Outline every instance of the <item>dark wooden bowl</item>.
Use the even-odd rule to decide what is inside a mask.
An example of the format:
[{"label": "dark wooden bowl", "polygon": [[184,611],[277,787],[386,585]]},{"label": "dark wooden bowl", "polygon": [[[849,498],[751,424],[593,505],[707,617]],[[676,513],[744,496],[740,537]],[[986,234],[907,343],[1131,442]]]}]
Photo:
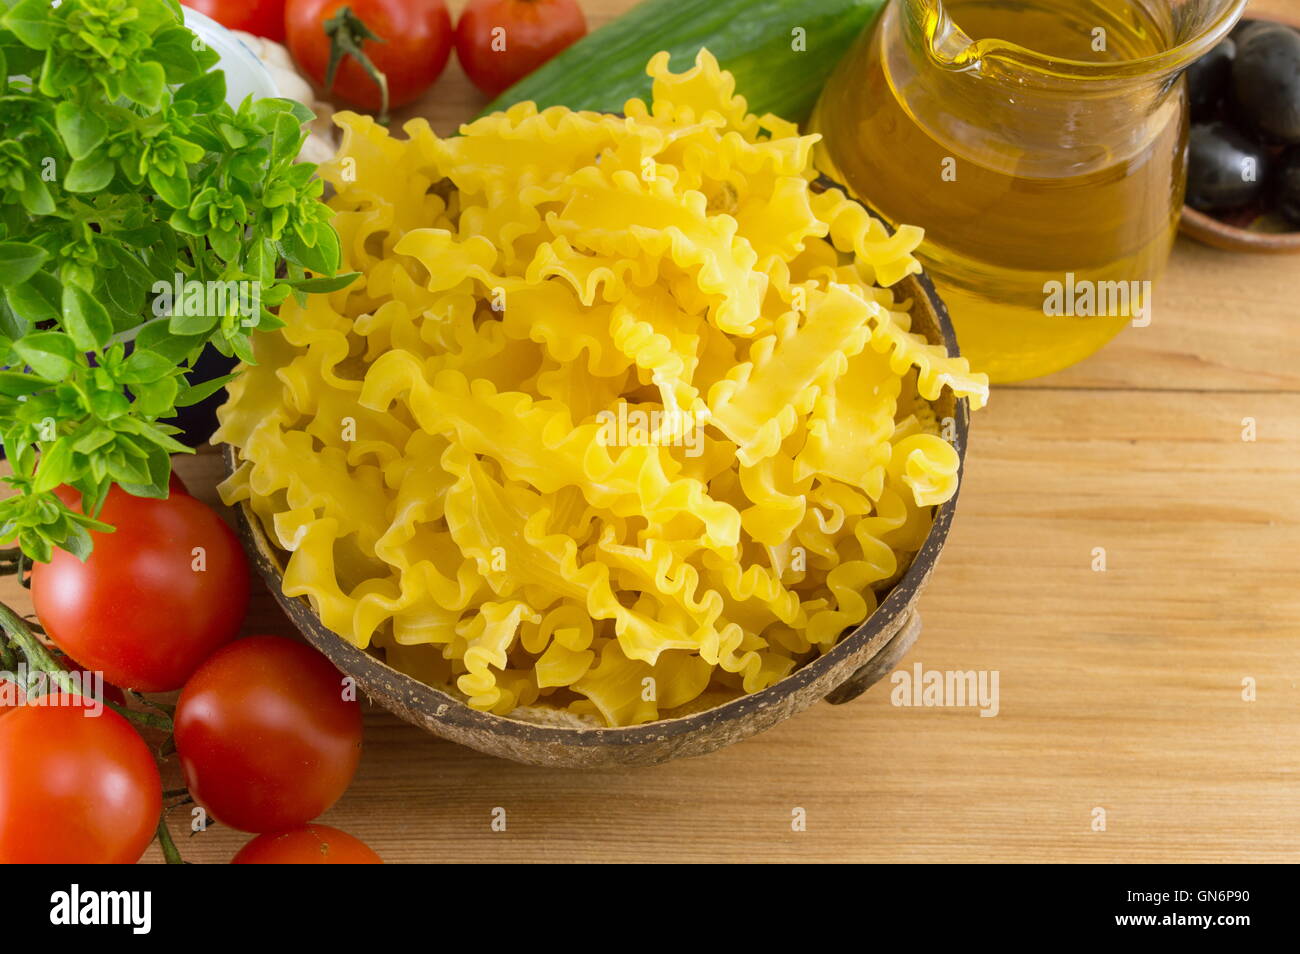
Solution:
[{"label": "dark wooden bowl", "polygon": [[[341,670],[353,676],[366,695],[400,717],[437,735],[487,753],[521,762],[554,767],[599,767],[617,764],[650,765],[681,757],[702,755],[754,735],[824,699],[833,704],[849,703],[895,667],[918,637],[921,625],[916,603],[937,562],[953,521],[957,496],[937,509],[931,530],[909,568],[866,621],[842,637],[831,651],[812,661],[770,687],[693,714],[632,727],[601,728],[532,723],[473,709],[455,696],[403,674],[324,627],[306,597],[286,597],[282,592],[283,555],[269,540],[247,504],[238,506],[239,531],[257,570],[299,631]],[[957,341],[947,312],[927,275],[909,277],[897,286],[912,303],[913,329],[957,354]],[[936,406],[937,416],[955,420],[954,446],[964,465],[969,429],[969,404],[946,392]],[[226,445],[224,453],[228,470],[236,466],[235,448]],[[823,178],[812,185],[820,191],[837,186]]]},{"label": "dark wooden bowl", "polygon": [[1232,251],[1266,254],[1300,253],[1300,231],[1284,232],[1273,232],[1257,231],[1236,226],[1212,217],[1185,205],[1182,215],[1180,226],[1182,232],[1191,238],[1214,247]]}]

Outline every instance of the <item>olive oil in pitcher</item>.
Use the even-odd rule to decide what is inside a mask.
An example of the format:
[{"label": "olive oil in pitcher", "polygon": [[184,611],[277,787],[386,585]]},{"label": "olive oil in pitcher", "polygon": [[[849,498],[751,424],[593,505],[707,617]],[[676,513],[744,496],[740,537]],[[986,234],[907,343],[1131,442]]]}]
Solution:
[{"label": "olive oil in pitcher", "polygon": [[[1185,185],[1186,103],[1181,71],[1213,37],[1210,12],[1174,27],[1174,0],[894,0],[841,64],[825,89],[812,122],[822,135],[817,164],[893,223],[919,224],[927,233],[920,255],[951,311],[961,347],[976,368],[1003,382],[1044,375],[1091,355],[1131,322],[1141,325],[1151,321],[1150,289],[1162,270],[1175,238]],[[1240,9],[1242,0],[1205,0],[1214,7]],[[1179,34],[1201,24],[1194,40]],[[1224,15],[1223,34],[1235,17]]]}]

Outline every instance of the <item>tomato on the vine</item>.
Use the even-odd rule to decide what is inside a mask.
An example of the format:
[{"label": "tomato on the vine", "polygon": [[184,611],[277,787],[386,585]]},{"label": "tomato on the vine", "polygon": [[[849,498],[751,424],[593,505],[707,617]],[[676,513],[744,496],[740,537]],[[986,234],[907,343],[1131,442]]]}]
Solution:
[{"label": "tomato on the vine", "polygon": [[32,567],[32,596],[38,618],[53,642],[87,669],[103,672],[106,680],[114,685],[150,692],[176,690],[212,652],[233,638],[241,627],[249,597],[249,566],[237,538],[216,513],[194,497],[175,493],[163,500],[135,497],[116,487],[110,492],[98,518],[116,528],[112,533],[91,532],[95,547],[85,562],[65,551],[56,551],[50,562]]},{"label": "tomato on the vine", "polygon": [[261,834],[241,848],[232,860],[231,864],[383,864],[382,859],[362,841],[342,831],[325,825],[311,824],[294,830]]},{"label": "tomato on the vine", "polygon": [[[288,45],[298,66],[328,93],[368,110],[382,113],[414,101],[439,78],[448,61],[453,43],[452,19],[443,0],[412,3],[408,0],[288,0],[286,11]],[[343,55],[333,78],[328,75],[334,44]],[[367,61],[386,78],[387,97],[380,81],[365,67]]]},{"label": "tomato on the vine", "polygon": [[224,647],[201,666],[183,688],[175,713],[175,743],[187,785],[195,800],[223,824],[249,832],[275,832],[302,825],[329,809],[349,786],[360,757],[362,737],[361,709],[342,676],[323,655],[306,645],[283,637],[253,636]]},{"label": "tomato on the vine", "polygon": [[204,14],[231,29],[240,30],[278,42],[283,44],[285,37],[285,0],[182,0],[183,4]]},{"label": "tomato on the vine", "polygon": [[582,11],[576,0],[471,0],[457,23],[456,44],[458,58],[466,74],[479,89],[491,96],[496,96],[587,34],[587,25]]},{"label": "tomato on the vine", "polygon": [[151,842],[160,818],[162,797],[159,771],[147,745],[125,718],[106,708],[94,716],[84,703],[66,696],[36,699],[0,719],[0,863],[135,863]]}]

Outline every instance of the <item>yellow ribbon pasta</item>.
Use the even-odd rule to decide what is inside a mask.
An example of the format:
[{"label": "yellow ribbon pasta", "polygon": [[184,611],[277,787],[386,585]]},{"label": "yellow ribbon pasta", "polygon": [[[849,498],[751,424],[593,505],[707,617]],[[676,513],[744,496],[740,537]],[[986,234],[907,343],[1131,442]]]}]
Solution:
[{"label": "yellow ribbon pasta", "polygon": [[912,331],[907,307],[888,287],[915,272],[919,229],[888,231],[840,192],[813,190],[812,137],[776,117],[749,115],[730,78],[705,51],[692,70],[671,74],[666,53],[652,59],[653,102],[629,101],[621,117],[520,103],[441,140],[419,119],[398,140],[368,118],[342,112],[343,149],[321,172],[331,186],[345,269],[362,273],[351,288],[282,305],[283,329],[254,336],[256,361],[231,386],[217,439],[236,446],[241,464],[220,490],[227,504],[245,500],[285,555],[284,592],[308,598],[329,629],[476,708],[520,718],[622,726],[676,716],[775,683],[866,619],[924,541],[933,508],[957,492],[958,454],[942,437],[931,404],[945,388],[981,406],[988,380]]}]

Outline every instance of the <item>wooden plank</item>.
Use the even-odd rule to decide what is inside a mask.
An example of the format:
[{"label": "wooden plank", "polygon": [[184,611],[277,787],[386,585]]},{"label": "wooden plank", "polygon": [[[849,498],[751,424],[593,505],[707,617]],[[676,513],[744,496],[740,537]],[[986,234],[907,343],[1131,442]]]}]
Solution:
[{"label": "wooden plank", "polygon": [[1181,390],[1300,391],[1300,311],[1293,291],[1300,283],[1300,255],[1257,255],[1220,251],[1180,237],[1163,280],[1156,285],[1151,325],[1143,328],[1130,327],[1100,353],[1075,367],[1017,387],[1116,388]]},{"label": "wooden plank", "polygon": [[[1300,475],[1293,464],[1300,414],[1289,395],[1136,393],[1003,391],[979,417],[955,533],[922,605],[925,633],[903,668],[999,671],[1000,712],[985,719],[973,709],[895,707],[884,684],[847,707],[819,706],[763,735],[707,758],[636,771],[551,772],[502,762],[432,739],[380,712],[368,714],[365,756],[355,786],[324,820],[362,837],[391,861],[587,860],[1192,861],[1300,861],[1300,639]],[[194,861],[225,861],[245,837],[215,828],[183,846]],[[258,593],[249,630],[285,631],[268,594]],[[181,472],[200,492],[214,477],[214,456],[181,462]],[[1107,810],[1108,831],[1089,831],[1096,806]],[[806,809],[808,831],[791,832],[791,811]],[[507,811],[507,832],[488,828],[495,807]],[[1242,701],[1242,679],[1255,679],[1259,701]],[[1257,419],[1258,441],[1241,440],[1245,417]],[[1106,548],[1106,572],[1092,570],[1094,546]]]},{"label": "wooden plank", "polygon": [[[845,707],[819,706],[763,735],[704,759],[633,771],[567,772],[518,767],[431,738],[381,712],[368,711],[365,755],[354,787],[323,820],[365,839],[390,861],[1257,861],[1300,861],[1300,565],[1300,473],[1295,465],[1300,416],[1293,393],[1300,388],[1300,342],[1294,298],[1300,260],[1243,258],[1181,242],[1159,294],[1154,324],[1126,334],[1092,361],[1029,387],[999,390],[977,419],[959,516],[948,550],[922,603],[925,633],[903,668],[999,671],[1000,714],[983,719],[972,709],[895,707],[885,685]],[[483,103],[454,66],[415,112],[449,132]],[[224,862],[248,836],[216,828],[180,843],[193,861]],[[193,491],[211,503],[220,461],[208,453],[177,465]],[[269,594],[257,587],[246,632],[290,632]],[[583,0],[593,26],[631,4],[630,0]],[[28,613],[27,593],[0,579],[0,598]],[[490,831],[491,811],[506,808],[508,831]],[[793,809],[807,810],[808,831],[791,832]],[[1097,806],[1107,810],[1107,831],[1089,830]],[[1242,441],[1244,418],[1255,418],[1258,441]],[[1255,680],[1258,701],[1242,701],[1242,680]],[[1106,548],[1106,572],[1092,570],[1095,547]],[[1290,0],[1269,0],[1252,9],[1286,11]]]}]

